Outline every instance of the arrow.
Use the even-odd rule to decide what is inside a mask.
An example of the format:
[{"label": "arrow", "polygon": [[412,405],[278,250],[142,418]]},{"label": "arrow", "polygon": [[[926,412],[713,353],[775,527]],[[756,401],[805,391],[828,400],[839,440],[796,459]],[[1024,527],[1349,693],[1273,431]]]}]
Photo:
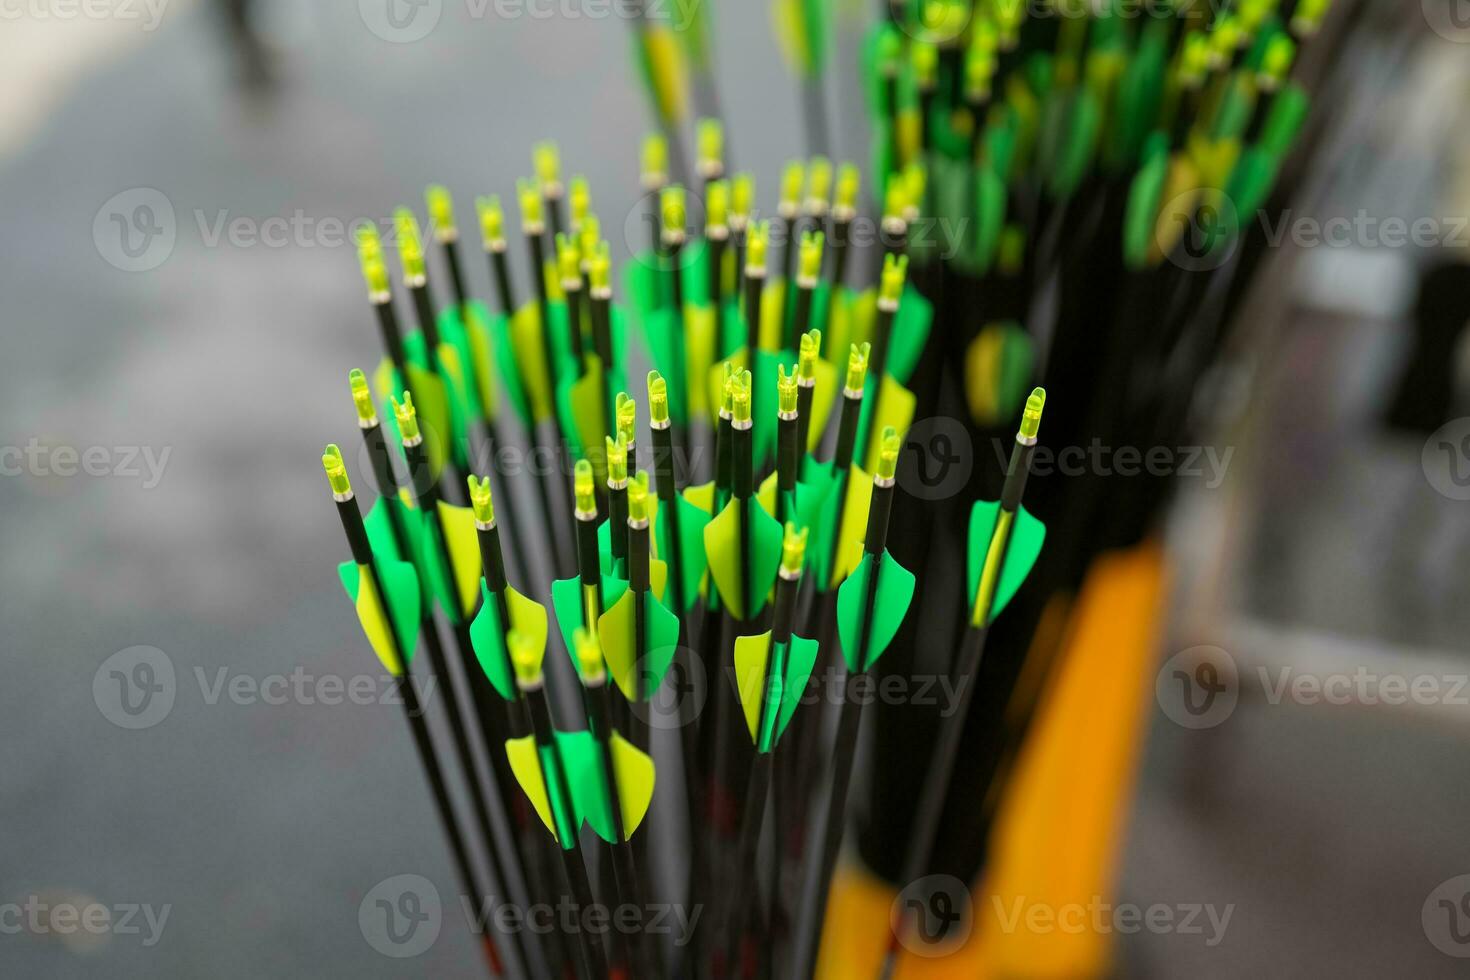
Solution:
[{"label": "arrow", "polygon": [[[601,780],[591,776],[596,772],[597,748],[589,731],[559,732],[552,725],[543,672],[544,648],[539,649],[526,637],[512,630],[508,642],[520,699],[531,722],[532,733],[505,741],[506,758],[519,786],[558,846],[564,877],[579,923],[595,902],[578,837],[583,822],[603,823],[611,807]],[[607,976],[607,958],[603,943],[586,928],[575,927],[580,950],[579,975],[586,980],[601,980]],[[642,815],[624,810],[624,819],[635,826]]]},{"label": "arrow", "polygon": [[814,153],[824,153],[831,145],[827,117],[823,79],[829,44],[826,4],[819,0],[778,0],[772,9],[775,20],[775,31],[786,59],[802,78],[804,117],[810,147]]},{"label": "arrow", "polygon": [[915,576],[887,554],[886,541],[894,494],[897,459],[901,443],[898,434],[891,429],[883,434],[883,447],[873,485],[862,564],[840,587],[837,606],[838,632],[849,674],[833,752],[833,783],[823,823],[822,844],[815,867],[817,893],[806,932],[809,939],[807,953],[796,960],[797,976],[814,976],[831,879],[846,822],[846,798],[855,757],[863,700],[853,696],[853,679],[868,673],[887,649],[912,603]]},{"label": "arrow", "polygon": [[[732,968],[739,962],[738,941],[747,912],[746,900],[756,873],[757,852],[771,781],[774,752],[797,707],[816,660],[818,649],[817,641],[793,635],[795,609],[808,532],[788,523],[785,527],[781,566],[775,592],[772,630],[737,638],[734,648],[734,665],[739,699],[756,754],[752,764],[743,801],[736,866],[737,875],[727,923],[726,964]],[[773,881],[780,882],[781,846],[777,846]]]},{"label": "arrow", "polygon": [[[955,689],[961,691],[958,709],[941,719],[935,748],[920,797],[904,863],[904,881],[913,881],[926,873],[953,774],[953,768],[989,626],[1010,601],[1036,563],[1045,535],[1045,527],[1020,505],[1036,445],[1045,398],[1044,389],[1036,388],[1027,400],[1000,501],[978,501],[972,511],[969,538],[969,574],[970,614],[956,662]],[[912,926],[905,911],[901,922],[891,935],[882,974],[891,977],[902,941]]]},{"label": "arrow", "polygon": [[[324,452],[323,463],[353,559],[339,566],[339,574],[372,649],[397,683],[421,766],[425,771],[443,830],[448,839],[463,891],[478,901],[491,901],[493,892],[482,888],[450,799],[448,787],[409,670],[417,639],[421,602],[417,579],[412,564],[376,554],[356,501],[339,448],[330,444]],[[504,976],[503,956],[493,937],[483,936],[483,950],[491,976]],[[473,770],[468,771],[469,782],[474,786]]]},{"label": "arrow", "polygon": [[[907,432],[912,422],[916,403],[916,396],[889,372],[889,356],[894,340],[894,322],[899,309],[909,265],[908,257],[888,255],[884,259],[881,288],[877,301],[877,315],[872,337],[869,376],[874,380],[864,401],[855,444],[865,448],[856,458],[870,466],[878,451],[878,434],[888,427],[902,433]],[[922,349],[928,332],[926,323],[922,331],[912,329],[899,339],[909,348],[902,353],[906,359],[916,359],[916,352]]]}]

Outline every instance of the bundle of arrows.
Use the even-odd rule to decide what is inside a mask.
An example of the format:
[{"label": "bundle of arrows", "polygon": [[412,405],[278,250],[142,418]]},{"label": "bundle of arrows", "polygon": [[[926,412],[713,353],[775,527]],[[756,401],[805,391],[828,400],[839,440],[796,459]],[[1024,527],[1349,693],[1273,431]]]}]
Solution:
[{"label": "bundle of arrows", "polygon": [[[1193,392],[1215,359],[1263,248],[1245,221],[1276,195],[1323,71],[1297,71],[1297,46],[1319,32],[1326,2],[1161,3],[1153,17],[1130,17],[1095,4],[886,0],[863,52],[881,232],[872,250],[854,244],[862,205],[860,169],[818,156],[786,166],[770,217],[758,213],[755,177],[729,171],[722,124],[711,116],[696,126],[694,187],[681,185],[684,72],[694,71],[704,111],[716,112],[710,61],[715,39],[701,23],[683,56],[656,25],[639,19],[637,40],[661,129],[641,149],[649,241],[617,275],[585,179],[564,180],[554,144],[534,148],[534,178],[518,183],[519,242],[496,196],[475,201],[492,303],[475,300],[449,191],[427,191],[431,257],[412,210],[393,215],[398,283],[376,226],[358,229],[359,260],[386,355],[374,372],[349,374],[362,450],[322,458],[351,552],[339,573],[372,649],[405,690],[410,730],[466,897],[632,911],[632,928],[484,933],[485,965],[494,976],[811,977],[821,951],[831,885],[845,836],[868,866],[899,887],[934,869],[979,876],[991,817],[1050,664],[1047,644],[1033,641],[1046,608],[1065,605],[1098,552],[1147,537],[1168,494],[1165,479],[1039,479],[1031,506],[1057,526],[1043,557],[1044,524],[1023,505],[1048,387],[1062,394],[1047,421],[1052,445],[1173,446],[1184,433]],[[827,146],[823,4],[791,1],[779,19],[802,76],[812,146]],[[949,713],[863,697],[877,675],[941,675],[959,701]],[[413,691],[415,668],[439,681],[450,747],[438,744]],[[497,449],[520,439],[552,466],[507,467]],[[893,972],[914,923],[893,921],[882,971]],[[655,926],[669,906],[691,927],[679,940]],[[353,488],[366,482],[378,495],[364,514]]]}]

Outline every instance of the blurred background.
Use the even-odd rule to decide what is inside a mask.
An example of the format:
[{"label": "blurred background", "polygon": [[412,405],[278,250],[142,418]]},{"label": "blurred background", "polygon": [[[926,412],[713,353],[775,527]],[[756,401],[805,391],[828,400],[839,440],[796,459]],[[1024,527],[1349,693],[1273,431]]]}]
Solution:
[{"label": "blurred background", "polygon": [[[446,927],[430,950],[410,962],[383,957],[363,936],[358,907],[378,882],[406,872],[454,887],[396,706],[287,695],[277,678],[363,675],[373,667],[332,568],[346,553],[317,468],[322,444],[353,438],[345,373],[380,356],[348,229],[444,182],[461,197],[511,190],[536,140],[555,137],[569,172],[588,175],[617,261],[641,244],[637,150],[650,121],[624,23],[545,6],[546,16],[433,0],[408,32],[377,3],[0,0],[0,196],[5,202],[0,283],[11,340],[0,368],[5,477],[0,483],[0,614],[9,653],[0,714],[5,833],[0,848],[0,975],[20,978],[472,975],[476,953],[466,930]],[[1226,462],[1200,479],[1180,479],[1161,537],[1169,565],[1164,625],[1137,678],[1143,714],[1109,901],[1233,909],[1222,934],[1142,930],[1110,937],[1109,975],[1131,977],[1462,976],[1470,953],[1470,691],[1464,639],[1470,626],[1470,416],[1463,328],[1470,316],[1470,21],[1459,2],[1343,4],[1356,18],[1334,41],[1328,116],[1292,200],[1288,233],[1266,250],[1229,345],[1197,406],[1199,441]],[[732,154],[771,191],[784,160],[806,152],[798,86],[776,43],[765,3],[714,3],[718,77]],[[856,57],[872,4],[836,5],[831,98],[835,158],[868,160]],[[1172,670],[1211,662],[1229,704],[1201,723],[1176,701]],[[148,666],[163,691],[142,715],[119,712],[109,663]],[[33,907],[105,905],[115,929],[68,930]],[[1386,218],[1428,222],[1423,235],[1394,245],[1380,232]],[[483,263],[471,262],[474,291],[489,295]],[[1309,234],[1346,218],[1344,237]]]}]

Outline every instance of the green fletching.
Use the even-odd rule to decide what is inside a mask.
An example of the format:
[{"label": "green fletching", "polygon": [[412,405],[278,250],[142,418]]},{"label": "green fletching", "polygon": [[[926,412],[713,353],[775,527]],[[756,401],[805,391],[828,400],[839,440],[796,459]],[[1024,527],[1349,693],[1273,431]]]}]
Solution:
[{"label": "green fletching", "polygon": [[[491,330],[492,318],[484,304],[473,300],[469,305],[469,316],[463,328],[466,341],[466,350],[475,383],[475,394],[484,418],[493,420],[498,417],[498,404],[495,385],[495,348]],[[453,308],[446,312],[454,312]]]},{"label": "green fletching", "polygon": [[906,286],[894,319],[891,336],[886,372],[902,383],[907,384],[927,342],[934,316],[933,304],[912,286]]},{"label": "green fletching", "polygon": [[1310,107],[1310,97],[1299,84],[1290,83],[1283,86],[1272,103],[1263,128],[1259,145],[1279,160],[1289,152],[1304,122]]},{"label": "green fletching", "polygon": [[[917,400],[914,394],[886,372],[883,379],[881,402],[876,396],[876,385],[870,380],[860,413],[854,457],[862,467],[871,472],[874,468],[881,443],[882,432],[891,426],[901,437],[906,434],[912,422]],[[876,422],[871,418],[876,404],[879,412]]]},{"label": "green fletching", "polygon": [[567,440],[569,454],[575,459],[586,458],[593,463],[596,482],[604,486],[607,478],[604,440],[609,435],[605,390],[609,380],[603,371],[600,359],[595,355],[588,353],[584,372],[579,376],[564,377],[558,386],[558,402],[561,418],[561,430]]},{"label": "green fletching", "polygon": [[641,598],[645,604],[645,652],[640,665],[635,645],[635,615],[637,595],[629,589],[599,618],[598,629],[600,642],[610,675],[628,700],[638,701],[651,699],[661,684],[676,653],[680,627],[679,618],[655,598],[651,591]]},{"label": "green fletching", "polygon": [[552,417],[554,409],[553,391],[548,385],[547,366],[542,337],[542,327],[539,306],[535,301],[522,306],[510,320],[507,332],[510,350],[501,360],[507,374],[515,370],[519,379],[518,387],[525,392],[525,402],[530,414],[530,418],[525,420],[528,426]]},{"label": "green fletching", "polygon": [[[771,631],[762,634],[737,638],[734,651],[734,663],[738,691],[747,727],[758,752],[766,753],[774,750],[798,706],[814,665],[818,650],[816,641],[793,636],[786,649],[772,648]],[[778,665],[782,675],[779,684],[780,703],[775,717],[766,719],[771,728],[761,732],[761,714],[763,703],[772,695],[766,691],[767,670],[776,670]],[[772,687],[776,686],[776,678],[772,677]],[[773,656],[777,665],[771,666]]]},{"label": "green fletching", "polygon": [[[462,321],[458,304],[450,304],[439,314],[437,326],[440,339],[439,354],[440,362],[449,378],[452,388],[458,388],[459,403],[456,408],[463,411],[466,419],[478,419],[482,414],[481,383],[477,373],[476,354],[472,347],[470,325]],[[488,311],[480,304],[478,309],[471,308],[470,317],[483,326],[482,316],[488,316]]]},{"label": "green fletching", "polygon": [[[710,514],[681,495],[677,497],[679,533],[681,540],[677,565],[681,579],[684,610],[672,610],[677,614],[682,614],[697,600],[708,567],[704,541],[704,530],[710,519]],[[661,519],[663,507],[654,516],[653,537],[656,553],[667,562],[672,554],[672,546],[668,539],[670,525]],[[665,593],[665,603],[672,603],[672,591]]]},{"label": "green fletching", "polygon": [[495,314],[487,319],[487,331],[492,351],[493,360],[498,368],[507,399],[523,426],[530,428],[534,423],[531,406],[522,374],[522,368],[518,361],[510,318],[502,314]]},{"label": "green fletching", "polygon": [[653,365],[667,381],[670,416],[676,425],[688,424],[690,410],[687,371],[687,352],[680,318],[671,309],[657,309],[646,312],[641,318],[642,332]]},{"label": "green fletching", "polygon": [[[581,578],[568,578],[552,582],[552,604],[558,627],[568,652],[576,650],[574,635],[576,630],[584,627],[584,610]],[[604,574],[601,578],[602,609],[606,610],[612,607],[628,589],[628,581],[614,575]],[[569,658],[580,673],[580,665],[575,655]]]},{"label": "green fletching", "polygon": [[1262,207],[1274,184],[1277,172],[1277,160],[1257,146],[1246,147],[1232,172],[1226,190],[1227,198],[1234,202],[1236,215],[1254,215]]},{"label": "green fletching", "polygon": [[800,702],[818,655],[819,645],[816,640],[792,636],[787,654],[781,707],[776,724],[775,741],[778,741],[787,728]]},{"label": "green fletching", "polygon": [[557,764],[552,752],[541,753],[532,734],[506,741],[505,748],[508,763],[516,780],[542,822],[565,850],[575,847],[575,836],[564,804],[557,796],[557,803],[553,804],[554,782],[546,778],[545,768]]},{"label": "green fletching", "polygon": [[1092,162],[1101,131],[1102,113],[1095,96],[1091,92],[1085,90],[1074,93],[1067,101],[1068,105],[1064,117],[1064,128],[1050,175],[1049,190],[1054,197],[1061,198],[1068,196],[1076,190]]},{"label": "green fletching", "polygon": [[[1045,538],[1045,526],[1022,506],[1018,511],[1011,532],[1004,565],[1001,571],[989,617],[990,622],[1004,609],[1028,576],[1040,553]],[[999,513],[999,502],[977,501],[972,510],[968,534],[967,603],[973,604]]]},{"label": "green fletching", "polygon": [[[445,462],[448,436],[452,431],[449,413],[449,396],[443,383],[437,375],[412,362],[407,365],[407,382],[388,360],[384,358],[374,376],[374,385],[382,408],[380,415],[386,438],[394,445],[401,445],[401,436],[389,400],[391,396],[401,399],[406,388],[412,392],[426,455],[432,472],[437,478]],[[405,347],[409,347],[409,339],[405,338]]]},{"label": "green fletching", "polygon": [[974,177],[976,192],[976,232],[972,258],[975,272],[982,275],[990,271],[995,257],[1001,230],[1004,226],[1007,212],[1008,195],[1004,180],[988,166],[977,167]]},{"label": "green fletching", "polygon": [[1133,180],[1126,207],[1123,248],[1125,263],[1128,269],[1138,272],[1146,267],[1155,238],[1155,227],[1169,170],[1169,160],[1166,146],[1156,146]]},{"label": "green fletching", "polygon": [[483,601],[479,612],[471,623],[469,631],[472,645],[482,669],[499,695],[509,702],[517,697],[514,674],[504,639],[511,628],[527,639],[532,649],[544,653],[548,634],[547,612],[542,605],[507,587],[506,600],[511,620],[508,628],[500,622],[499,609],[483,579],[481,585]]},{"label": "green fletching", "polygon": [[[589,730],[555,733],[557,751],[572,795],[571,822],[578,827],[585,821],[601,839],[610,843],[617,841],[610,790],[616,788],[625,840],[637,829],[647,812],[654,788],[654,766],[650,757],[633,746],[615,732],[611,735],[609,747],[614,769],[612,775],[605,772],[602,750]],[[608,786],[609,774],[616,786]]]},{"label": "green fletching", "polygon": [[739,558],[740,501],[734,499],[704,528],[704,539],[711,574],[719,591],[721,601],[737,620],[753,619],[765,606],[780,564],[783,532],[781,527],[753,497],[747,504],[750,567],[742,575]]},{"label": "green fletching", "polygon": [[[839,638],[849,671],[854,674],[868,671],[890,645],[908,612],[915,590],[915,576],[884,551],[879,568],[879,576],[870,620],[865,609],[868,577],[873,574],[873,557],[865,554],[861,563],[838,589],[837,618]],[[866,660],[861,664],[856,663],[864,631],[869,636]]]}]

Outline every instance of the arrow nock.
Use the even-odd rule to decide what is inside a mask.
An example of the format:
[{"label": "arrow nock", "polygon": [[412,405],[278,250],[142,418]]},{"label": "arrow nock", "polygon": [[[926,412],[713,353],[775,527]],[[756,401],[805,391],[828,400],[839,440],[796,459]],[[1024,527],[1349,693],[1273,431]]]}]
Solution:
[{"label": "arrow nock", "polygon": [[394,214],[394,224],[403,277],[406,283],[413,284],[422,283],[426,276],[426,268],[418,224],[411,210],[399,207]]},{"label": "arrow nock", "polygon": [[357,413],[360,427],[367,428],[375,427],[378,423],[376,412],[371,393],[365,374],[359,369],[353,368],[349,374],[349,383],[352,396]]},{"label": "arrow nock", "polygon": [[352,494],[351,484],[340,449],[336,444],[330,444],[325,448],[322,458],[323,465],[334,496],[338,499],[344,500],[350,498]]},{"label": "arrow nock", "polygon": [[798,529],[794,523],[788,521],[785,526],[780,570],[782,577],[792,581],[800,577],[807,545],[809,528]]},{"label": "arrow nock", "polygon": [[472,474],[467,477],[470,500],[476,523],[487,530],[495,525],[495,516],[491,485],[488,477],[478,478]]},{"label": "arrow nock", "polygon": [[449,190],[443,185],[433,184],[426,189],[425,197],[429,216],[431,230],[438,242],[454,241],[457,237],[457,228],[454,215],[453,199]]}]

